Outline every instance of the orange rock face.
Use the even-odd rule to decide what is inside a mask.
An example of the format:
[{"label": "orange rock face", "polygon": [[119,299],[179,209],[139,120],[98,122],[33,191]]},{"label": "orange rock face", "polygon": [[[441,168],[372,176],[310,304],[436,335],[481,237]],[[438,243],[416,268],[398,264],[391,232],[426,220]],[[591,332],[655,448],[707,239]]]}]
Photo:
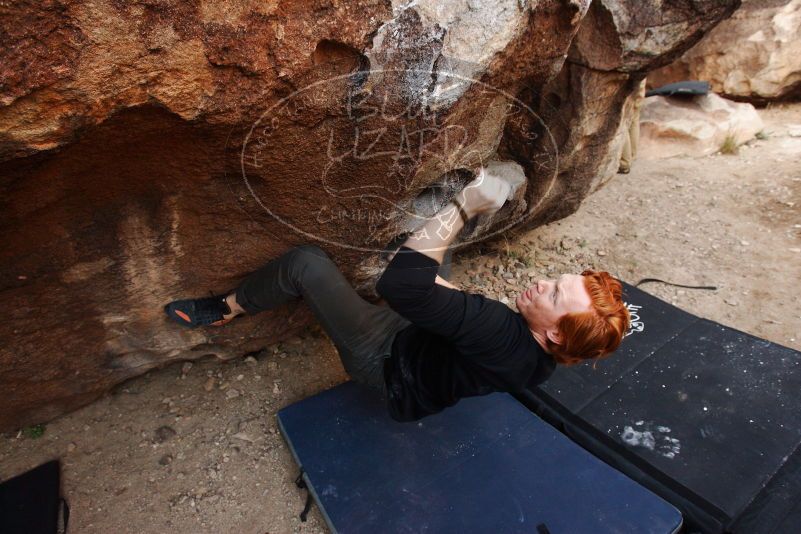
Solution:
[{"label": "orange rock face", "polygon": [[167,322],[161,307],[170,300],[229,290],[246,274],[297,243],[313,242],[325,248],[366,298],[376,297],[371,286],[384,266],[379,251],[449,200],[467,182],[476,165],[496,163],[522,184],[508,206],[461,237],[461,245],[521,231],[573,212],[584,197],[612,175],[630,94],[644,74],[681,53],[736,7],[737,1],[708,3],[704,11],[685,12],[684,2],[665,2],[660,13],[644,10],[635,2],[544,1],[533,7],[526,2],[478,0],[465,3],[300,1],[190,4],[186,2],[139,3],[87,0],[70,2],[15,2],[0,8],[0,189],[3,209],[0,277],[7,318],[0,323],[0,388],[5,393],[0,412],[0,431],[42,421],[90,402],[121,381],[175,360],[214,354],[223,359],[240,356],[295,333],[314,318],[302,303],[216,328],[186,330]]}]

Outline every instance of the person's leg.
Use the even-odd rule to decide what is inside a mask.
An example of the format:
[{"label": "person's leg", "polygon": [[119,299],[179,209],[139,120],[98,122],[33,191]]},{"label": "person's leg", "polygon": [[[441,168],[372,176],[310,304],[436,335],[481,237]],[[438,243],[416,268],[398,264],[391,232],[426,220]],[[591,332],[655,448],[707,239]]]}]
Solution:
[{"label": "person's leg", "polygon": [[338,268],[323,250],[314,245],[303,245],[291,249],[247,277],[236,289],[233,310],[236,305],[249,314],[272,309],[297,298],[303,298],[337,348],[346,371],[355,380],[383,393],[383,359],[389,357],[393,335],[411,323],[389,308],[371,304],[358,295]]},{"label": "person's leg", "polygon": [[629,130],[624,133],[624,142],[619,164],[618,173],[626,174],[630,172],[632,157],[631,132]]}]

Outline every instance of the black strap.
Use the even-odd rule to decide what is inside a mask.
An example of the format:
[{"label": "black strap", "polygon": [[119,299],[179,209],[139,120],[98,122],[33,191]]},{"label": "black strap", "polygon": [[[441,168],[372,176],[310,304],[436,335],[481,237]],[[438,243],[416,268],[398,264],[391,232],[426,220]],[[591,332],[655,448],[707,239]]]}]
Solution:
[{"label": "black strap", "polygon": [[310,510],[312,503],[312,496],[310,491],[308,491],[308,487],[303,477],[304,471],[302,467],[298,476],[295,481],[296,486],[302,489],[307,489],[307,497],[305,505],[303,510],[300,515],[301,522],[306,522],[308,514]]},{"label": "black strap", "polygon": [[60,502],[63,522],[63,529],[61,532],[62,534],[66,534],[68,529],[68,524],[70,515],[70,511],[69,506],[67,502],[64,498],[60,498]]},{"label": "black strap", "polygon": [[300,518],[302,522],[306,522],[308,513],[309,513],[312,503],[312,497],[311,493],[308,493],[307,496],[306,502],[303,510],[300,515]]},{"label": "black strap", "polygon": [[298,476],[295,481],[295,483],[297,487],[303,489],[308,487],[303,479],[303,477],[304,471],[302,467]]},{"label": "black strap", "polygon": [[674,283],[665,281],[655,278],[643,278],[633,286],[637,287],[641,284],[646,283],[655,282],[673,286],[692,289],[713,290],[717,290],[717,286],[695,286],[679,284]]},{"label": "black strap", "polygon": [[543,523],[539,523],[536,527],[538,534],[550,534],[550,532],[546,525]]}]

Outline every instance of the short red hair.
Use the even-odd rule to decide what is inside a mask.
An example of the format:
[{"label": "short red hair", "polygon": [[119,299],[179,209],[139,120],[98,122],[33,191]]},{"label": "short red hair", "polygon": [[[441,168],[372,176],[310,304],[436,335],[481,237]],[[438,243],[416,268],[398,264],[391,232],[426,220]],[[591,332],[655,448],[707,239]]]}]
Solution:
[{"label": "short red hair", "polygon": [[570,366],[589,359],[599,359],[609,355],[619,346],[630,324],[630,315],[622,300],[622,284],[605,271],[586,270],[582,272],[584,285],[591,299],[593,311],[565,314],[557,321],[557,329],[561,333],[562,343],[557,344],[547,339],[547,348],[559,364]]}]

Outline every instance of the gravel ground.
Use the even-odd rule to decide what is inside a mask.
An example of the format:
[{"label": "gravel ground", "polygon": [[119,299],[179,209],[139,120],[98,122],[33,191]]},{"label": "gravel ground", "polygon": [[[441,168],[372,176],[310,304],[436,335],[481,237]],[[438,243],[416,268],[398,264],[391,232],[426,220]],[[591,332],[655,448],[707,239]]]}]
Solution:
[{"label": "gravel ground", "polygon": [[[63,461],[64,490],[72,509],[71,533],[244,533],[327,532],[327,528],[315,506],[304,524],[298,519],[306,494],[292,484],[298,470],[277,428],[275,414],[281,408],[347,379],[331,342],[316,325],[305,336],[270,346],[257,356],[226,363],[210,360],[173,365],[127,382],[96,403],[48,423],[39,438],[22,431],[0,436],[0,480],[57,457]],[[652,283],[642,288],[691,312],[801,351],[801,136],[801,103],[761,110],[768,137],[741,148],[739,154],[636,162],[630,175],[621,175],[586,200],[577,214],[529,233],[518,241],[455,257],[453,283],[514,305],[514,296],[527,287],[528,279],[591,268],[607,270],[631,283],[648,276],[685,284],[718,286],[718,291],[688,290]]]}]

